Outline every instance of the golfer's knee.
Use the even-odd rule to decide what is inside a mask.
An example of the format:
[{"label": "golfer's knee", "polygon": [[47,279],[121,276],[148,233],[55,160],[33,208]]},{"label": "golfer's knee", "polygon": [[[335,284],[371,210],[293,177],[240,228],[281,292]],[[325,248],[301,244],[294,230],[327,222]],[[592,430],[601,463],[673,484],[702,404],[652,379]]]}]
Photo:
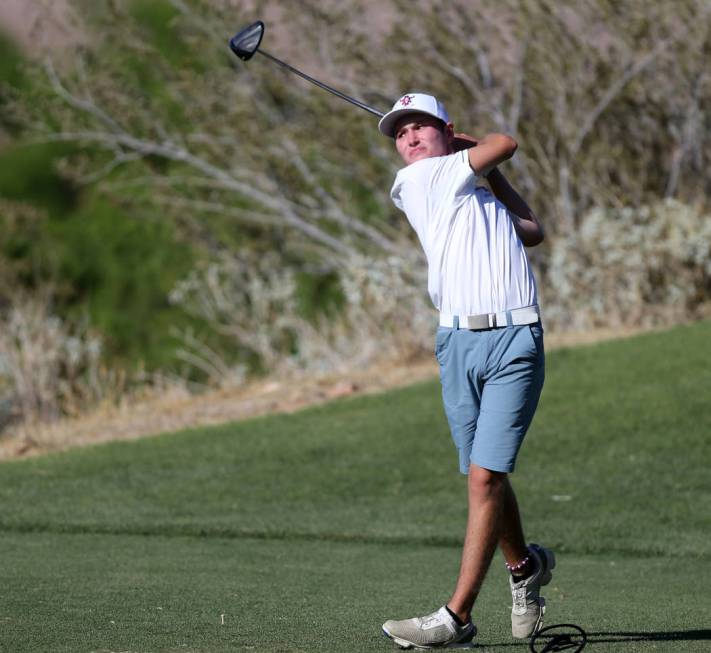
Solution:
[{"label": "golfer's knee", "polygon": [[469,493],[471,497],[484,497],[504,494],[507,483],[507,474],[503,472],[498,472],[486,469],[472,464],[469,471]]}]

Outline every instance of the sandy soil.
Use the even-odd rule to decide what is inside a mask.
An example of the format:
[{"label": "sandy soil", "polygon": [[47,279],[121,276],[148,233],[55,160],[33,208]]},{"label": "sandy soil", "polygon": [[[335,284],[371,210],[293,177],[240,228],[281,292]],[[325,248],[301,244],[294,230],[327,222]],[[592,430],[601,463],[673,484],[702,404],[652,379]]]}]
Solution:
[{"label": "sandy soil", "polygon": [[53,0],[49,2],[41,0],[1,0],[0,5],[0,28],[13,36],[19,45],[30,55],[48,51],[56,54],[58,49],[71,48],[82,42],[83,36],[78,20],[67,0]]}]

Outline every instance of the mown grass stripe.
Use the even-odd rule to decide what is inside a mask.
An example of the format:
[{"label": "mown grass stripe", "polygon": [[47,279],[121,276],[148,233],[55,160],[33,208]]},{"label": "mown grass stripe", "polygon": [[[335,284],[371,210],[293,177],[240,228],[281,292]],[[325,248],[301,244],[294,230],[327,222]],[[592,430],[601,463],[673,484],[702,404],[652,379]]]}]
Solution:
[{"label": "mown grass stripe", "polygon": [[[10,525],[0,524],[0,533],[24,535],[40,534],[45,535],[96,535],[142,537],[203,539],[311,542],[325,542],[339,544],[349,544],[399,546],[410,548],[422,547],[427,548],[433,547],[461,549],[463,539],[453,536],[368,535],[360,533],[336,532],[315,532],[279,530],[233,529],[199,529],[169,525],[154,528],[134,527],[111,528],[101,525],[63,524],[30,524]],[[545,542],[559,553],[567,555],[606,556],[613,555],[638,558],[671,558],[665,547],[654,548],[647,546],[639,548],[629,547],[602,547],[577,545],[572,547],[564,542],[549,541]],[[704,552],[698,554],[682,553],[673,556],[677,558],[711,560],[711,554]]]}]

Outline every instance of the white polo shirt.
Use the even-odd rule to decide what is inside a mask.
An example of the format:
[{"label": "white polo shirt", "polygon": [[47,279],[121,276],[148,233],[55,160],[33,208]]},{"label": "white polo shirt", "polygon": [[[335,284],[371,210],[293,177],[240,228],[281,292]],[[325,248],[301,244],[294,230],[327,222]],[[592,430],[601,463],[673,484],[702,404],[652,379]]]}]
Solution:
[{"label": "white polo shirt", "polygon": [[405,212],[410,223],[417,233],[428,262],[428,290],[433,303],[440,312],[456,315],[474,315],[499,312],[537,304],[536,283],[523,245],[517,235],[507,209],[485,188],[476,186],[476,176],[469,164],[467,150],[449,155],[419,160],[399,171],[391,191],[391,197],[396,206]]}]

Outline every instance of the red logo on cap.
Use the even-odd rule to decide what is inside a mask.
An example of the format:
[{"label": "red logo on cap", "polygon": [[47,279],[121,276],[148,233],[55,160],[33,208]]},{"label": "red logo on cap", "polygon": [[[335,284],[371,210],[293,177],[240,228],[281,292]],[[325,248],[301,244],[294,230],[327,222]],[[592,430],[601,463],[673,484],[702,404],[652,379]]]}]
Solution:
[{"label": "red logo on cap", "polygon": [[410,104],[414,98],[414,95],[405,95],[399,100],[399,104],[406,106]]}]

